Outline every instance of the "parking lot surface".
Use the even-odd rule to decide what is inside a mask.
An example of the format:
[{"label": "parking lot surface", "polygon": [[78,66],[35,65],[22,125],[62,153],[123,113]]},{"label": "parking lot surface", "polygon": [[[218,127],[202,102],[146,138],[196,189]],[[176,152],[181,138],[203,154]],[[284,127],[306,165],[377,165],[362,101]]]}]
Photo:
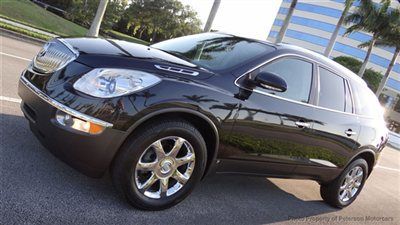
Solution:
[{"label": "parking lot surface", "polygon": [[29,130],[28,123],[20,111],[17,84],[20,73],[39,50],[40,46],[9,37],[1,36],[0,61],[1,65],[0,90],[0,224],[190,224],[250,224],[285,223],[308,224],[321,223],[368,224],[400,224],[400,151],[387,147],[384,151],[378,165],[374,170],[357,200],[350,206],[342,210],[335,209],[323,203],[319,193],[319,187],[316,182],[305,180],[273,179],[261,177],[253,177],[226,175],[214,175],[205,179],[185,201],[173,208],[157,212],[138,211],[126,203],[123,198],[117,195],[112,185],[109,175],[99,179],[92,179],[81,174],[57,159],[40,144]]}]

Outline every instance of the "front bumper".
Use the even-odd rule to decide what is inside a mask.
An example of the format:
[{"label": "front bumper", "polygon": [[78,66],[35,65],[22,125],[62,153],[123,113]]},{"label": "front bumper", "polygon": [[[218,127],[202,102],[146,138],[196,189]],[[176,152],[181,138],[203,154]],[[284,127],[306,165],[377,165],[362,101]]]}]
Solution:
[{"label": "front bumper", "polygon": [[[47,96],[22,76],[19,84],[18,93],[22,100],[21,108],[25,116],[28,120],[32,131],[42,144],[55,155],[68,164],[79,171],[91,177],[101,177],[110,165],[119,148],[127,136],[126,132],[115,129],[112,129],[112,124],[83,114],[60,103]],[[55,115],[57,110],[61,110],[78,118],[105,126],[106,128],[103,132],[97,135],[92,135],[66,128],[56,122]]]}]

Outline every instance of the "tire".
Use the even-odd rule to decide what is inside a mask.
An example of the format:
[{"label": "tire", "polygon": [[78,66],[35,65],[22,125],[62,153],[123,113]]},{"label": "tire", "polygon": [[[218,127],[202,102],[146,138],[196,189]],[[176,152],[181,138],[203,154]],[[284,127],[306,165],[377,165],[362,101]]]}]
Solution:
[{"label": "tire", "polygon": [[[146,210],[160,210],[172,207],[180,202],[189,195],[200,180],[205,170],[207,149],[205,142],[199,131],[191,124],[184,120],[159,120],[147,124],[139,130],[135,131],[133,136],[129,137],[120,150],[113,163],[111,170],[112,179],[115,187],[123,194],[131,205],[139,209]],[[173,151],[174,147],[179,148],[177,143],[181,143],[180,150]],[[179,166],[179,165],[187,161],[188,163]]]},{"label": "tire", "polygon": [[[342,208],[346,207],[352,203],[357,197],[362,190],[368,176],[368,165],[366,161],[362,158],[358,158],[348,165],[344,171],[342,172],[340,176],[330,183],[326,184],[322,184],[320,188],[320,193],[323,200],[330,205],[337,208]],[[350,174],[353,175],[359,175],[357,179],[353,178],[356,182],[351,182],[346,186],[345,181],[346,177],[348,181],[352,180],[352,179],[348,179]],[[352,189],[352,187],[358,187],[354,194],[352,192],[356,189]],[[362,178],[359,174],[362,169]],[[342,191],[341,187],[348,187],[343,189]],[[346,191],[351,190],[353,191]]]}]

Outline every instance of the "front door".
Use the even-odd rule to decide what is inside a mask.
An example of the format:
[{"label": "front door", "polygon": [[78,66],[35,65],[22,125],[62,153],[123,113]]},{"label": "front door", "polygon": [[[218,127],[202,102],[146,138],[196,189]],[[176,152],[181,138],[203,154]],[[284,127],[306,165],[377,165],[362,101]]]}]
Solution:
[{"label": "front door", "polygon": [[313,63],[302,58],[296,57],[283,57],[270,62],[248,74],[242,79],[252,79],[260,72],[268,72],[273,73],[283,78],[287,84],[287,90],[284,92],[275,92],[260,88],[249,91],[249,95],[240,102],[235,124],[233,128],[230,136],[225,138],[224,142],[230,145],[220,151],[219,159],[222,158],[220,165],[221,170],[225,170],[246,173],[269,174],[280,175],[291,174],[297,164],[301,163],[307,157],[306,153],[314,150],[311,145],[313,140],[312,136],[313,118],[313,113],[314,107],[309,103],[313,101],[313,88],[315,81],[313,74],[315,67]]}]

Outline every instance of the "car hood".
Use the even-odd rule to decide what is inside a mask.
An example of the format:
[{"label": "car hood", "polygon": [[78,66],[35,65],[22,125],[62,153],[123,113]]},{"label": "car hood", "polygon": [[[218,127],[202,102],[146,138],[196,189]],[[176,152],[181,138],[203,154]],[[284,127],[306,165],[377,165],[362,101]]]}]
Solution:
[{"label": "car hood", "polygon": [[140,44],[125,41],[117,40],[106,39],[96,38],[63,38],[63,41],[69,44],[72,48],[80,53],[80,55],[85,55],[89,54],[94,55],[105,55],[110,56],[129,57],[141,59],[154,59],[193,68],[197,68],[197,66],[187,61],[167,53],[161,50]]},{"label": "car hood", "polygon": [[214,72],[207,70],[178,57],[158,49],[143,45],[124,41],[96,38],[61,38],[60,41],[62,42],[75,52],[79,52],[79,56],[75,61],[90,67],[93,68],[113,68],[138,69],[149,72],[155,72],[162,75],[184,77],[194,79],[206,79],[214,75]]}]

